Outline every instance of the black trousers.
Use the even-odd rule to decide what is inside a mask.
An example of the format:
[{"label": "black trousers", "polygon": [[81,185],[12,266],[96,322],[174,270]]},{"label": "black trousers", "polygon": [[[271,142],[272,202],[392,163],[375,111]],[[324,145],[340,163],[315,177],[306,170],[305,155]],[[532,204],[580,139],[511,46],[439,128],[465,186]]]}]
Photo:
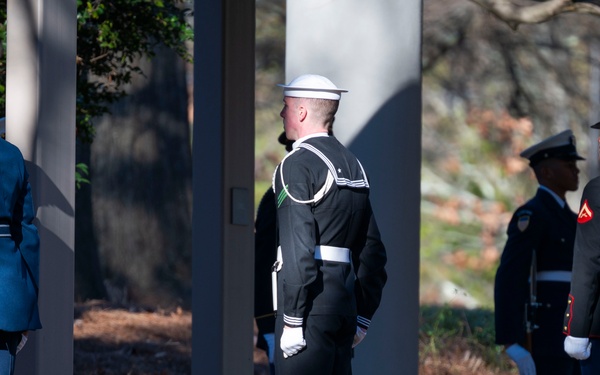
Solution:
[{"label": "black trousers", "polygon": [[596,338],[590,338],[590,342],[592,343],[591,354],[589,358],[585,360],[580,361],[581,367],[581,373],[584,375],[591,375],[600,374],[600,339]]},{"label": "black trousers", "polygon": [[276,321],[275,346],[275,367],[277,375],[351,375],[352,344],[356,329],[356,316],[325,315],[315,316],[309,315],[305,322],[304,335],[306,346],[301,352],[285,359],[280,346],[280,340],[283,329],[283,319],[279,316]]},{"label": "black trousers", "polygon": [[564,358],[554,356],[556,357],[534,357],[534,361],[536,366],[536,375],[580,375],[581,373],[579,361],[572,358]]},{"label": "black trousers", "polygon": [[16,349],[21,340],[21,332],[14,332],[0,331],[0,375],[12,375],[14,372],[15,361],[16,355]]}]

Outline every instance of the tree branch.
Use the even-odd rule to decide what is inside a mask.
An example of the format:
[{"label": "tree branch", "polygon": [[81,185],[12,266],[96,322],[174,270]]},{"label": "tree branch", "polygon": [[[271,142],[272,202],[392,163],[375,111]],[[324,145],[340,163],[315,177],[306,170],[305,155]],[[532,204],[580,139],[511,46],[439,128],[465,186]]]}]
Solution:
[{"label": "tree branch", "polygon": [[560,0],[534,1],[486,0],[469,0],[489,11],[501,20],[507,23],[511,28],[516,30],[520,24],[533,24],[545,22],[559,14],[571,12],[576,13],[584,13],[600,16],[600,5],[593,0],[584,1]]}]

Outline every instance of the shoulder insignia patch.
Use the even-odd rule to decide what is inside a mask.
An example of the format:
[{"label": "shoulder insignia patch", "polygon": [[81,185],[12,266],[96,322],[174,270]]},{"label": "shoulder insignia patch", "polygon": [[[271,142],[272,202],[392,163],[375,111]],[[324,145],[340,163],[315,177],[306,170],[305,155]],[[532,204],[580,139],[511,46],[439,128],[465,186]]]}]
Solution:
[{"label": "shoulder insignia patch", "polygon": [[520,215],[517,220],[517,226],[520,231],[523,232],[526,230],[530,222],[530,215],[528,214],[523,214],[525,215]]},{"label": "shoulder insignia patch", "polygon": [[577,222],[581,224],[585,223],[593,219],[594,214],[590,207],[589,206],[587,198],[582,205],[578,214]]},{"label": "shoulder insignia patch", "polygon": [[[279,208],[287,196],[287,192],[286,189],[282,189],[278,197],[277,206],[277,208]],[[286,187],[287,189],[287,184]]]}]

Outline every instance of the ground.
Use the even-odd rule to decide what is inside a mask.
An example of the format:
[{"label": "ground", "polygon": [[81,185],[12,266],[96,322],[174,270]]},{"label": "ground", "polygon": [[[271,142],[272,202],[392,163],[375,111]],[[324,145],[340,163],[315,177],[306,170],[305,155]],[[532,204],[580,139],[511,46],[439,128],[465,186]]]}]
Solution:
[{"label": "ground", "polygon": [[[181,309],[167,310],[117,306],[103,301],[90,301],[75,306],[74,321],[74,375],[187,375],[191,373],[192,333],[192,313]],[[267,358],[264,351],[254,348],[254,375],[266,375]]]},{"label": "ground", "polygon": [[[74,375],[189,375],[191,371],[192,337],[192,313],[181,309],[167,310],[116,306],[103,301],[91,301],[75,305],[74,336]],[[472,352],[466,343],[457,341],[455,344],[447,346],[454,348],[432,356],[428,355],[420,360],[419,375],[449,375],[453,374],[468,375],[498,375],[511,373],[487,369],[484,361]],[[254,348],[254,375],[267,375],[266,369],[267,359],[264,351]]]},{"label": "ground", "polygon": [[119,307],[100,301],[91,301],[84,304],[77,304],[75,308],[74,333],[74,374],[89,375],[95,374],[110,375],[138,375],[147,374],[166,375],[191,374],[191,313],[178,309],[171,311],[149,310]]}]

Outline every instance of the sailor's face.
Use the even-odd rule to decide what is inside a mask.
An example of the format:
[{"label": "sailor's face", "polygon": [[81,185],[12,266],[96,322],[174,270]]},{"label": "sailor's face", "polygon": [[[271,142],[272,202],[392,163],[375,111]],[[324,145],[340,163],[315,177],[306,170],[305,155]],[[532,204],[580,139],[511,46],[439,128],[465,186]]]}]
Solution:
[{"label": "sailor's face", "polygon": [[283,120],[284,130],[286,134],[287,139],[292,140],[297,140],[297,113],[296,98],[289,97],[285,96],[283,100],[284,104],[280,114]]}]

